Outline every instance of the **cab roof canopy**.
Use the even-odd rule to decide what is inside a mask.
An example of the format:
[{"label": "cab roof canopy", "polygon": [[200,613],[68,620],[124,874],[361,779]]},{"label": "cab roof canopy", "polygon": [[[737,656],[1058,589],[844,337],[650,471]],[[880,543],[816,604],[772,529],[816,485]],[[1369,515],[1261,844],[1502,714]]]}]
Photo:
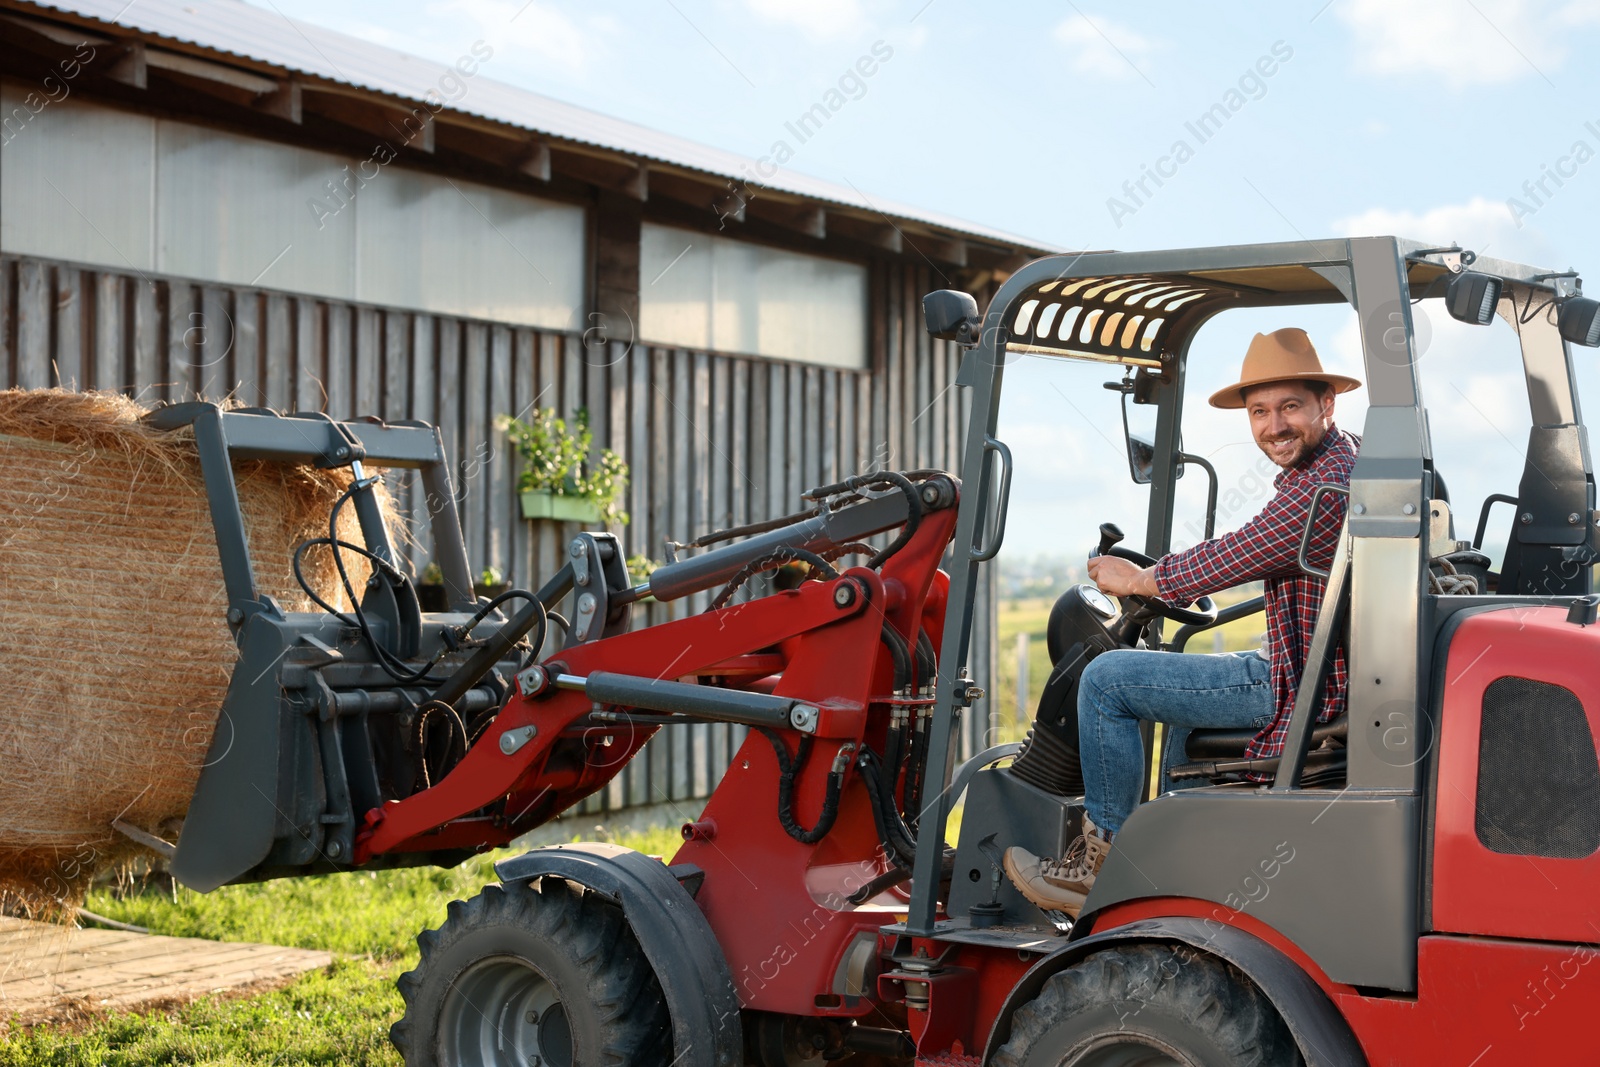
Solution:
[{"label": "cab roof canopy", "polygon": [[[1161,369],[1173,359],[1200,324],[1226,308],[1349,302],[1351,287],[1347,240],[1320,240],[1147,252],[1117,252],[1054,256],[1027,267],[1028,283],[1002,308],[990,308],[990,325],[1005,326],[1008,350]],[[1507,283],[1554,291],[1551,272],[1525,265],[1478,257],[1459,248],[1443,249],[1400,238],[1411,299],[1443,297],[1446,280],[1470,264],[1471,270],[1503,278]]]}]

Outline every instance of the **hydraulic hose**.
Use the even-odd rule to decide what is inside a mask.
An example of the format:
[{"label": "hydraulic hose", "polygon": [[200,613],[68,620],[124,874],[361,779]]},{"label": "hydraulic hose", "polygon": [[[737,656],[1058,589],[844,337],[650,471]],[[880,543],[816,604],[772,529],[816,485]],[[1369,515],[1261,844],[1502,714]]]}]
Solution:
[{"label": "hydraulic hose", "polygon": [[838,571],[820,556],[805,549],[794,547],[782,547],[748,563],[735,574],[711,603],[708,610],[716,610],[726,605],[744,583],[756,574],[777,564],[794,561],[809,563],[814,573],[819,573],[829,579],[839,578]]},{"label": "hydraulic hose", "polygon": [[792,801],[794,781],[806,762],[813,744],[813,738],[808,735],[802,736],[796,755],[792,762],[782,739],[774,729],[762,727],[761,731],[773,746],[780,771],[778,798],[778,817],[783,829],[795,840],[803,844],[815,844],[828,834],[836,821],[845,771],[849,761],[842,749],[828,777],[823,807],[816,824],[808,830],[800,826],[793,816]]},{"label": "hydraulic hose", "polygon": [[909,869],[913,863],[916,849],[915,839],[894,804],[878,758],[870,749],[863,747],[857,759],[857,766],[867,787],[876,830],[888,856],[896,863]]},{"label": "hydraulic hose", "polygon": [[894,680],[893,687],[896,693],[903,692],[912,685],[913,673],[910,649],[903,636],[892,626],[886,622],[881,628],[881,639],[889,649],[894,662]]},{"label": "hydraulic hose", "polygon": [[917,634],[916,652],[918,664],[918,671],[916,682],[919,686],[926,686],[934,683],[937,673],[937,658],[932,641],[926,630],[919,628]]}]

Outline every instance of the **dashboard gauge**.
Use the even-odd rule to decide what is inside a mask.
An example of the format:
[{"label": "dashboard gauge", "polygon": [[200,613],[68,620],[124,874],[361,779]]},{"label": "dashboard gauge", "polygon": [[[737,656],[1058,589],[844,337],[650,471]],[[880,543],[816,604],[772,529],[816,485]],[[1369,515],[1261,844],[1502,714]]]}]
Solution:
[{"label": "dashboard gauge", "polygon": [[1113,618],[1117,613],[1117,609],[1109,598],[1095,586],[1088,584],[1081,584],[1080,589],[1083,600],[1090,608],[1105,618]]}]

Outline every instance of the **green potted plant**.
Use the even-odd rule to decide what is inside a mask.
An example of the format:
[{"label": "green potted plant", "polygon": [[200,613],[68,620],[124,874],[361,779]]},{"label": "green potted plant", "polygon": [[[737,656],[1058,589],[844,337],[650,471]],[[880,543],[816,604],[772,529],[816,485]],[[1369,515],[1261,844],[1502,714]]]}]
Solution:
[{"label": "green potted plant", "polygon": [[589,460],[592,437],[587,409],[578,409],[572,430],[552,409],[540,409],[527,421],[503,415],[496,422],[524,459],[518,486],[523,518],[610,524],[626,524],[629,517],[618,508],[628,475],[628,467],[614,451],[602,449],[596,463]]},{"label": "green potted plant", "polygon": [[[426,612],[443,612],[449,610],[442,573],[437,563],[428,563],[416,584],[416,590],[420,608]],[[509,590],[510,586],[500,569],[492,566],[483,569],[474,584],[474,594],[479,597],[493,598]]]},{"label": "green potted plant", "polygon": [[502,571],[498,568],[490,566],[483,569],[479,576],[474,588],[475,594],[481,598],[493,598],[510,590],[510,584],[506,581]]},{"label": "green potted plant", "polygon": [[416,591],[420,608],[425,612],[443,612],[449,609],[444,587],[442,571],[438,564],[430,562],[424,569],[416,585]]}]

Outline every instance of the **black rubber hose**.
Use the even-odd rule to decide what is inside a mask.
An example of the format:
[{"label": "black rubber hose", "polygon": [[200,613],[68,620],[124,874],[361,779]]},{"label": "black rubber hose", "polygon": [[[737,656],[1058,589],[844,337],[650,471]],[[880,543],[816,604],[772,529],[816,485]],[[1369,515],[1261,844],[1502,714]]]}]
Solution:
[{"label": "black rubber hose", "polygon": [[[906,852],[890,834],[888,825],[884,817],[882,801],[876,789],[869,785],[868,790],[870,805],[876,832],[885,856],[895,865],[909,869],[913,866],[914,850]],[[862,773],[865,780],[867,772],[863,767]],[[858,760],[858,767],[862,766]]]},{"label": "black rubber hose", "polygon": [[876,552],[871,546],[860,542],[850,542],[827,550],[821,553],[824,559],[834,562],[846,555],[862,555],[871,556]]},{"label": "black rubber hose", "polygon": [[916,487],[904,476],[895,472],[883,472],[863,485],[887,483],[900,489],[907,501],[908,511],[906,521],[900,533],[890,545],[867,561],[866,567],[877,570],[909,542],[919,527],[922,516],[922,504]]},{"label": "black rubber hose", "polygon": [[918,675],[915,682],[919,685],[928,685],[933,683],[937,674],[937,656],[931,639],[926,630],[918,628],[916,649],[918,664]]},{"label": "black rubber hose", "polygon": [[887,854],[896,862],[909,867],[913,863],[916,849],[915,837],[901,817],[888,791],[880,762],[874,752],[863,746],[857,760],[857,765],[867,786],[875,824]]},{"label": "black rubber hose", "polygon": [[815,844],[829,833],[836,820],[845,772],[843,768],[829,773],[822,810],[815,826],[808,830],[800,826],[793,816],[792,801],[794,781],[805,764],[814,742],[810,735],[802,736],[797,753],[792,764],[782,739],[774,729],[760,728],[773,747],[780,771],[778,798],[778,817],[783,829],[795,840],[803,844]]},{"label": "black rubber hose", "polygon": [[[428,673],[443,657],[443,651],[416,672],[377,641],[368,624],[344,567],[340,551],[348,550],[369,559],[374,565],[387,571],[394,571],[389,565],[365,548],[334,538],[313,538],[300,543],[292,557],[292,567],[295,577],[312,602],[346,625],[356,627],[373,653],[377,664],[394,679],[404,684],[438,684],[440,679],[429,677]],[[350,616],[337,611],[312,590],[301,569],[304,551],[318,545],[329,545],[347,595],[352,601],[353,611]],[[410,581],[400,574],[401,580]]]},{"label": "black rubber hose", "polygon": [[904,547],[915,533],[921,521],[923,509],[916,487],[909,478],[898,472],[883,471],[874,474],[854,476],[839,482],[809,490],[804,496],[808,499],[819,499],[847,491],[855,491],[869,486],[886,485],[899,489],[906,498],[908,508],[907,519],[900,533],[891,544],[868,560],[865,566],[876,570]]},{"label": "black rubber hose", "polygon": [[840,577],[837,570],[820,556],[807,550],[793,547],[782,547],[747,564],[739,570],[711,603],[708,610],[716,610],[726,605],[742,585],[756,574],[777,564],[788,562],[804,562],[810,565],[815,573],[820,573],[830,580]]},{"label": "black rubber hose", "polygon": [[909,646],[902,635],[886,621],[881,628],[881,639],[889,649],[894,662],[894,690],[898,693],[910,687],[913,680],[913,670]]},{"label": "black rubber hose", "polygon": [[859,905],[886,890],[904,882],[911,877],[910,869],[896,864],[889,870],[873,879],[848,896],[847,901],[853,905]]},{"label": "black rubber hose", "polygon": [[[847,897],[847,901],[854,905],[859,905],[886,890],[909,880],[912,873],[909,868],[897,864]],[[954,869],[955,850],[947,848],[941,860],[941,883],[948,883]],[[942,899],[948,894],[941,894]]]},{"label": "black rubber hose", "polygon": [[904,804],[908,815],[908,824],[914,832],[920,825],[921,804],[926,776],[927,741],[926,732],[928,717],[919,709],[908,724],[909,744],[906,771],[906,780]]}]

